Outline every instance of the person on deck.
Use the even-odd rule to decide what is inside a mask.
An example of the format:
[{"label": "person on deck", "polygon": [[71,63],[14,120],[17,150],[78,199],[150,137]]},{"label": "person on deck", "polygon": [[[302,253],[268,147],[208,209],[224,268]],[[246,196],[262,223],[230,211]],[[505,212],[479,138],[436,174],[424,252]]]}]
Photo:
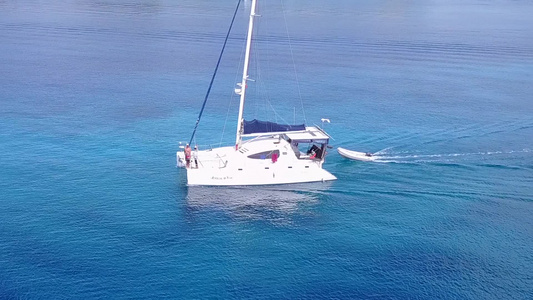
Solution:
[{"label": "person on deck", "polygon": [[191,159],[191,149],[189,145],[190,144],[187,144],[184,150],[185,157],[186,163],[186,167],[189,168]]},{"label": "person on deck", "polygon": [[198,170],[199,165],[198,167],[198,147],[199,146],[195,145],[194,150],[192,154],[195,164],[195,166]]},{"label": "person on deck", "polygon": [[278,153],[274,152],[271,157],[272,163],[276,163],[278,159]]}]

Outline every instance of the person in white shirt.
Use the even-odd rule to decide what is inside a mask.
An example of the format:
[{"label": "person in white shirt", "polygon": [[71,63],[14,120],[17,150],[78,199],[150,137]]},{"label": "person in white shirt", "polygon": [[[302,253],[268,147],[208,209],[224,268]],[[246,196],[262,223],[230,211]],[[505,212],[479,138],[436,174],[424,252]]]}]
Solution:
[{"label": "person in white shirt", "polygon": [[195,145],[194,150],[192,154],[195,164],[196,168],[198,168],[198,146]]}]

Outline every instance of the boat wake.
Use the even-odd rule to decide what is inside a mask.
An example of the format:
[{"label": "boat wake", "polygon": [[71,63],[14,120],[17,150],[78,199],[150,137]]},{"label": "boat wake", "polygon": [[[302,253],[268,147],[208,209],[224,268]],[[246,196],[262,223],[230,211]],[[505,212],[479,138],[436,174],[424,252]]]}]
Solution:
[{"label": "boat wake", "polygon": [[406,151],[404,152],[388,152],[392,148],[387,148],[374,153],[375,158],[374,162],[383,163],[440,163],[459,162],[467,160],[480,159],[488,156],[492,156],[496,157],[499,156],[503,157],[511,155],[517,155],[530,152],[530,149],[515,150],[507,151],[489,151],[481,152],[459,153],[426,154]]}]

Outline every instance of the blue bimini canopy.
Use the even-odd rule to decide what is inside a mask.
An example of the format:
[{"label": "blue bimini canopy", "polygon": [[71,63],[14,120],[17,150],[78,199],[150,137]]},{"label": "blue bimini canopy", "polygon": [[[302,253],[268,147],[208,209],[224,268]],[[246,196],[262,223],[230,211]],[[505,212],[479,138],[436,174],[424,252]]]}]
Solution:
[{"label": "blue bimini canopy", "polygon": [[263,133],[274,132],[297,131],[301,131],[306,129],[305,124],[295,125],[278,124],[276,123],[265,121],[260,121],[256,119],[250,121],[244,120],[244,134]]}]

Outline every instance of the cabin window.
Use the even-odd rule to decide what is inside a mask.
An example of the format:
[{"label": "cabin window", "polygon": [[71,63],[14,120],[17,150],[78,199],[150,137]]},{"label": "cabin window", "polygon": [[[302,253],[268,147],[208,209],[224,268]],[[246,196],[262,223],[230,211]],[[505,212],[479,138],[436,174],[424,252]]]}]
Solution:
[{"label": "cabin window", "polygon": [[248,158],[255,159],[272,159],[272,157],[275,153],[277,157],[279,157],[280,151],[278,150],[270,150],[272,151],[267,151],[254,154],[248,156]]}]

